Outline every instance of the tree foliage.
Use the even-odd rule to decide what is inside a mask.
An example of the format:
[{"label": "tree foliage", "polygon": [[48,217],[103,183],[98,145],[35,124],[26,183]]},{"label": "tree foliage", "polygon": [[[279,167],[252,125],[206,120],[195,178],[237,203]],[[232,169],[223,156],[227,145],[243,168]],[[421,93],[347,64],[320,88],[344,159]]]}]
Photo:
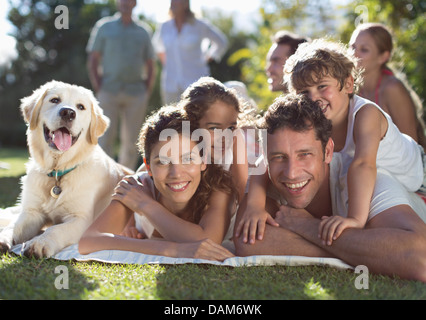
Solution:
[{"label": "tree foliage", "polygon": [[[0,120],[0,144],[17,145],[25,145],[25,125],[19,112],[19,101],[22,97],[30,95],[32,91],[44,83],[53,79],[84,86],[90,88],[90,83],[86,66],[87,57],[86,48],[91,29],[101,17],[112,15],[116,12],[116,0],[9,0],[11,7],[8,17],[15,27],[14,36],[17,41],[17,48],[19,56],[7,70],[0,70],[0,107],[4,116]],[[228,65],[228,59],[232,52],[247,46],[247,40],[251,37],[241,31],[236,31],[234,25],[232,16],[228,16],[219,12],[205,12],[205,17],[220,28],[228,36],[230,47],[221,63],[211,63],[212,75],[222,81],[241,79],[240,63]],[[161,106],[160,92],[159,88],[161,67],[158,61],[156,85],[149,102],[149,112]],[[56,28],[55,21],[61,16],[54,10],[60,5],[64,5],[68,8],[69,26],[65,29]],[[149,24],[154,31],[157,23],[142,16],[140,18]]]},{"label": "tree foliage", "polygon": [[275,33],[280,30],[287,30],[311,38],[323,36],[337,37],[336,30],[336,23],[334,18],[335,12],[330,10],[331,6],[330,1],[308,0],[262,0],[262,5],[260,11],[261,17],[261,21],[258,26],[258,31],[254,36],[254,40],[248,48],[238,51],[231,57],[233,61],[243,60],[242,73],[242,81],[246,83],[249,89],[250,94],[256,101],[260,110],[265,110],[280,93],[270,92],[267,82],[267,77],[265,72],[266,64],[266,56],[272,44],[272,38]]},{"label": "tree foliage", "polygon": [[[256,26],[254,32],[235,29],[233,17],[220,10],[202,12],[204,17],[220,28],[228,37],[230,47],[221,63],[211,63],[212,76],[222,81],[239,80],[246,84],[250,94],[261,110],[265,110],[279,94],[269,92],[265,70],[267,53],[272,43],[272,37],[278,30],[285,29],[312,38],[325,36],[347,43],[357,23],[368,21],[385,23],[393,29],[396,50],[393,57],[394,67],[405,72],[410,83],[423,100],[426,98],[426,46],[423,45],[426,39],[426,0],[357,0],[342,6],[331,0],[261,0],[260,21],[252,20]],[[25,145],[25,125],[19,113],[19,100],[47,81],[54,79],[90,87],[86,66],[87,55],[85,50],[91,29],[97,20],[104,16],[113,14],[116,10],[115,0],[8,0],[11,5],[9,19],[15,27],[14,36],[17,40],[18,57],[7,70],[0,69],[0,108],[4,116],[0,118],[0,144]],[[64,3],[69,10],[69,29],[55,29],[55,8]],[[159,90],[159,76],[157,80],[153,95],[150,100],[151,109],[161,106]],[[155,30],[156,22],[148,21],[141,16]]]},{"label": "tree foliage", "polygon": [[234,60],[243,59],[242,79],[248,84],[249,90],[258,103],[261,109],[266,109],[277,95],[268,91],[265,72],[266,55],[272,42],[271,37],[277,30],[284,29],[312,38],[327,37],[347,44],[351,34],[358,23],[367,22],[381,22],[393,29],[395,46],[393,61],[394,68],[406,74],[408,81],[420,97],[425,101],[426,95],[426,58],[426,46],[423,45],[426,39],[426,0],[359,0],[350,2],[345,5],[337,5],[336,2],[313,0],[262,0],[261,15],[262,19],[258,27],[258,33],[254,35],[256,39],[249,50],[245,49],[234,54]]}]

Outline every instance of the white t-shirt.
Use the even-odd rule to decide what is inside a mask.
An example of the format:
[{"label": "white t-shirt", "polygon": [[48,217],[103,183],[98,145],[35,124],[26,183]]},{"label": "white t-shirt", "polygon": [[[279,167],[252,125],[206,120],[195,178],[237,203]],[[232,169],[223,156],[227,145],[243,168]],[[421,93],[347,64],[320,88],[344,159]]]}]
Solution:
[{"label": "white t-shirt", "polygon": [[225,53],[228,42],[224,34],[217,28],[205,20],[199,19],[195,19],[191,22],[185,23],[179,33],[173,18],[159,25],[152,40],[156,53],[166,53],[166,61],[163,67],[161,81],[162,87],[165,92],[176,92],[185,90],[191,84],[203,76],[208,76],[210,73],[207,61],[209,57],[219,61]]}]

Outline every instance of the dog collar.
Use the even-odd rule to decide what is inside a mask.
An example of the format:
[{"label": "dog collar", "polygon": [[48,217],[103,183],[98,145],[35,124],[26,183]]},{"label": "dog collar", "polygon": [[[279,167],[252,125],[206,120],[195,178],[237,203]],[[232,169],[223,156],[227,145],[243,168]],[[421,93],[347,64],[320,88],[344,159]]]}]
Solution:
[{"label": "dog collar", "polygon": [[75,167],[65,170],[60,170],[58,171],[54,170],[51,172],[47,174],[50,177],[61,177],[65,175],[70,172],[76,168],[76,165]]}]

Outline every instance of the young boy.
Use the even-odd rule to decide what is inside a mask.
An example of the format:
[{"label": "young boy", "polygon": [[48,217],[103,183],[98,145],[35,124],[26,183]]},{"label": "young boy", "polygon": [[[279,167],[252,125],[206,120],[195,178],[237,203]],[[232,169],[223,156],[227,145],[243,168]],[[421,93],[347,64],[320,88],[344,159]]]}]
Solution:
[{"label": "young boy", "polygon": [[[423,180],[423,166],[421,150],[417,143],[407,135],[401,134],[388,115],[374,103],[358,96],[355,93],[362,79],[356,68],[355,58],[345,46],[321,39],[300,45],[295,54],[288,59],[284,68],[284,79],[291,92],[306,94],[310,99],[319,103],[326,117],[332,121],[333,128],[332,135],[335,145],[335,152],[340,152],[343,160],[343,173],[347,175],[348,190],[347,201],[348,213],[347,217],[335,216],[323,218],[319,228],[319,236],[330,246],[346,228],[363,228],[369,218],[370,202],[375,186],[377,167],[385,168],[409,191],[414,192],[421,187]],[[236,235],[250,235],[250,241],[254,242],[253,231],[266,222],[275,224],[271,216],[265,214],[264,209],[260,209],[264,202],[261,178],[252,180],[248,196],[250,203],[246,218],[241,221],[236,230]],[[302,182],[295,182],[286,186],[290,191],[296,193],[309,184],[309,180]],[[258,230],[258,240],[263,236],[263,230]]]}]

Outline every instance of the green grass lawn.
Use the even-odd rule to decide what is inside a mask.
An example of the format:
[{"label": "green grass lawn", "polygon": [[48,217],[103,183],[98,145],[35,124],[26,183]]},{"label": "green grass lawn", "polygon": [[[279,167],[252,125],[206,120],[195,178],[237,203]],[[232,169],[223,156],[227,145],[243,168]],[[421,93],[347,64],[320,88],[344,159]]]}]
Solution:
[{"label": "green grass lawn", "polygon": [[[426,299],[426,284],[370,274],[368,278],[368,289],[357,289],[355,285],[356,279],[361,275],[349,270],[340,270],[328,267],[312,266],[290,267],[281,266],[229,267],[187,264],[183,265],[136,265],[108,264],[93,262],[59,261],[51,259],[36,260],[9,254],[0,255],[0,299],[84,299],[133,299],[156,300],[235,300],[329,299],[333,300],[394,299],[407,299],[411,300]],[[19,193],[19,176],[24,173],[24,164],[29,156],[25,150],[4,149],[0,151],[0,162],[10,163],[10,170],[0,169],[0,207],[6,207],[14,204]]]}]

